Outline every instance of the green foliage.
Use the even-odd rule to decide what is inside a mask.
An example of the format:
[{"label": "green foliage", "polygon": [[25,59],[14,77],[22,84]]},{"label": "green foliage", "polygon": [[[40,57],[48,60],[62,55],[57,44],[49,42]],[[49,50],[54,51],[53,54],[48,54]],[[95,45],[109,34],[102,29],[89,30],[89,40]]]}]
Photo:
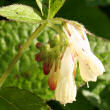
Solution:
[{"label": "green foliage", "polygon": [[[110,100],[109,96],[110,90],[110,65],[109,61],[110,57],[110,41],[104,38],[110,39],[110,19],[97,7],[92,7],[90,6],[104,5],[102,6],[110,4],[109,0],[67,0],[64,6],[61,10],[57,15],[58,16],[78,21],[83,24],[88,30],[97,35],[97,36],[92,36],[88,35],[92,50],[95,54],[103,63],[105,67],[106,71],[103,75],[99,77],[97,82],[93,83],[89,82],[90,88],[88,89],[85,85],[86,85],[82,80],[79,73],[79,69],[77,69],[76,79],[76,83],[78,87],[78,90],[76,102],[74,102],[71,104],[67,104],[65,107],[56,102],[50,101],[49,104],[53,110],[74,110],[72,109],[79,110],[93,110],[97,109],[102,110],[109,110]],[[10,75],[6,81],[4,85],[5,87],[10,86],[15,86],[19,88],[23,88],[37,94],[37,96],[30,93],[26,91],[15,88],[2,88],[0,91],[0,95],[4,98],[8,98],[10,103],[8,103],[0,97],[0,109],[7,110],[16,110],[16,108],[13,108],[12,104],[16,102],[18,98],[22,98],[27,99],[27,96],[29,96],[28,99],[33,102],[37,108],[43,110],[44,109],[48,109],[46,106],[38,96],[42,97],[42,99],[48,100],[54,98],[54,92],[50,91],[47,82],[49,76],[44,76],[42,69],[42,64],[35,62],[35,54],[39,51],[35,47],[37,40],[36,38],[32,44],[25,52],[12,70]],[[11,0],[9,1],[5,0],[1,1],[0,2],[0,6],[4,5],[8,5],[16,3],[25,4],[23,5],[19,5],[23,10],[19,9],[21,8],[16,9],[17,5],[13,5],[1,8],[0,9],[0,15],[1,15],[13,20],[26,22],[35,23],[41,20],[39,12],[34,10],[39,8],[44,19],[48,17],[52,18],[62,6],[65,0],[36,0],[37,4],[35,4],[35,0]],[[23,44],[36,28],[37,26],[36,24],[20,23],[18,22],[0,21],[0,76],[3,73],[13,58],[17,53],[22,44]],[[38,40],[43,43],[48,42],[48,40],[53,38],[57,34],[53,30],[49,28],[45,28],[45,30],[39,35]],[[20,105],[17,101],[18,106],[25,107],[23,101]],[[39,105],[36,105],[35,103],[38,99]],[[27,106],[26,110],[29,109],[29,101]],[[26,98],[24,97],[22,93],[26,93]],[[16,8],[12,11],[13,6]],[[15,13],[19,11],[19,15]],[[79,87],[83,87],[80,90]],[[30,6],[35,8],[28,7]],[[102,37],[96,37],[98,36]],[[11,12],[10,10],[11,7]]]},{"label": "green foliage", "polygon": [[0,8],[0,15],[12,20],[20,21],[24,22],[35,23],[39,22],[41,20],[40,13],[36,10],[28,6],[23,5],[19,5],[15,4],[16,5],[12,5]]},{"label": "green foliage", "polygon": [[110,84],[107,84],[105,81],[101,80],[102,81],[98,81],[96,87],[95,87],[90,91],[85,90],[84,89],[83,94],[87,99],[89,101],[94,105],[101,110],[109,110],[110,108],[109,104],[110,106],[110,100],[109,96],[110,90]]},{"label": "green foliage", "polygon": [[58,11],[62,6],[64,4],[65,0],[49,0],[49,5],[48,14],[48,18],[52,18]]},{"label": "green foliage", "polygon": [[49,17],[47,18],[51,18],[55,16],[55,15],[62,6],[64,4],[65,0],[36,0],[37,3],[39,8],[40,8],[42,14],[45,18]]},{"label": "green foliage", "polygon": [[[35,60],[35,54],[39,52],[38,51],[35,46],[37,42],[37,40],[35,39],[30,47],[28,48],[20,59],[17,63],[14,68],[11,72],[11,74],[6,82],[4,86],[15,86],[21,88],[27,89],[35,93],[40,96],[44,99],[49,99],[53,97],[53,92],[50,91],[48,85],[47,81],[48,77],[43,75],[41,64],[37,63]],[[20,47],[35,30],[37,26],[38,25],[34,25],[25,23],[12,22],[6,21],[1,21],[0,24],[0,30],[1,28],[0,35],[0,73],[1,75],[5,70],[9,64],[12,60],[15,55],[17,54],[18,50]],[[39,35],[39,41],[41,41],[43,42],[48,40],[48,36],[50,37],[52,36],[54,32],[49,30],[47,27],[44,32]],[[43,35],[43,39],[42,37]]]},{"label": "green foliage", "polygon": [[77,101],[71,104],[67,104],[64,108],[64,110],[94,110],[94,106],[88,101],[87,100],[82,94],[80,91],[79,91],[77,95]]},{"label": "green foliage", "polygon": [[43,17],[46,18],[47,18],[48,14],[49,3],[48,5],[49,0],[36,0],[36,2],[41,12]]},{"label": "green foliage", "polygon": [[34,94],[32,94],[32,93],[22,89],[14,88],[1,88],[0,91],[0,109],[3,110],[49,110],[49,108],[46,104],[42,99]]},{"label": "green foliage", "polygon": [[[31,7],[23,5],[13,4],[15,5],[8,6],[1,8],[0,9],[0,15],[8,18],[9,19],[15,20],[17,21],[21,21],[33,23],[37,23],[40,19],[41,21],[40,13],[37,11],[37,6],[36,7],[34,6],[32,7],[36,8],[36,9],[34,9]],[[38,6],[41,12],[43,17],[45,18],[49,17],[47,18],[51,18],[55,16],[55,15],[62,6],[64,4],[65,0],[36,0]],[[30,5],[29,2],[28,2],[25,0],[24,1],[20,1],[16,2],[18,1],[14,2],[12,1],[12,3],[20,3],[28,5]],[[11,3],[11,2],[8,2],[7,4],[6,0],[3,0],[5,1],[1,3],[2,5],[9,4]]]},{"label": "green foliage", "polygon": [[[41,64],[35,62],[34,56],[38,51],[35,47],[37,40],[35,39],[32,44],[26,51],[21,58],[17,63],[11,73],[11,74],[6,82],[4,86],[16,86],[20,88],[24,88],[31,91],[35,93],[44,99],[49,99],[53,97],[53,92],[49,90],[47,82],[48,77],[43,75],[42,68]],[[1,41],[0,50],[1,50],[0,53],[0,73],[3,73],[9,63],[15,55],[17,53],[18,49],[32,33],[35,29],[37,26],[38,25],[34,25],[25,23],[9,22],[1,21],[0,24],[1,31],[0,32],[0,43]],[[105,65],[105,66],[107,69],[109,64],[108,57],[109,59],[109,54],[106,53],[110,51],[110,45],[109,41],[105,40],[101,38],[90,36],[88,36],[89,38],[92,49],[97,56],[102,60]],[[47,39],[52,39],[52,35],[56,35],[54,31],[49,29],[50,28],[46,28],[44,32],[39,35],[38,40],[41,42],[46,42],[49,40]],[[80,77],[79,79],[80,74],[77,74],[76,81],[76,83],[79,87],[83,85],[84,83],[81,79]],[[110,73],[105,73],[101,79],[106,80],[105,75],[109,74]],[[73,104],[72,106],[76,106],[77,105],[77,101],[75,105]],[[72,105],[71,104],[68,106],[67,108],[71,106]],[[77,70],[77,73],[79,73],[79,70]],[[107,57],[104,57],[105,56]],[[109,69],[108,70],[109,72]]]}]

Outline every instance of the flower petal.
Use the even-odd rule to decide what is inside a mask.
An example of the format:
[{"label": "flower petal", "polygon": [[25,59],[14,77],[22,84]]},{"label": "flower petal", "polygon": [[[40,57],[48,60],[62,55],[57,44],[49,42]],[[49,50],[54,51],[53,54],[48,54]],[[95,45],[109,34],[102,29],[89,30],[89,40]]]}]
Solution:
[{"label": "flower petal", "polygon": [[67,47],[65,51],[64,55],[61,61],[61,76],[65,77],[72,73],[73,73],[74,65],[74,61],[73,61],[71,52],[69,47]]},{"label": "flower petal", "polygon": [[71,103],[76,100],[76,95],[77,91],[75,83],[73,79],[72,75],[67,76],[69,77],[64,77],[60,79],[62,80],[59,80],[55,93],[55,96],[56,100],[61,102],[62,104]]},{"label": "flower petal", "polygon": [[98,76],[98,75],[102,75],[103,73],[104,71],[105,73],[105,70],[103,65],[99,59],[91,52],[90,52],[87,58],[88,64],[91,69],[94,73],[94,74]]},{"label": "flower petal", "polygon": [[88,65],[87,65],[82,61],[80,59],[79,66],[80,74],[83,80],[87,82],[90,81],[96,81],[97,79],[97,75],[95,75],[91,69],[90,69]]}]

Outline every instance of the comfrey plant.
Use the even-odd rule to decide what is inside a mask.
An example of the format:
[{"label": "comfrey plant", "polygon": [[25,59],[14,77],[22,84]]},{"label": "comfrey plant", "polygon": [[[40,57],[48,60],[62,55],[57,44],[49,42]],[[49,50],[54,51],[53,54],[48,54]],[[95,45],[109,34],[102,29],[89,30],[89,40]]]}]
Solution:
[{"label": "comfrey plant", "polygon": [[63,4],[65,0],[59,1],[60,0],[55,0],[44,1],[49,5],[45,5],[45,3],[40,0],[36,0],[36,2],[41,12],[42,13],[39,12],[35,9],[31,7],[23,5],[17,5],[19,4],[12,5],[5,7],[0,8],[0,15],[8,18],[9,19],[23,22],[32,23],[36,23],[39,25],[33,34],[29,38],[21,47],[18,52],[18,53],[12,61],[0,80],[0,85],[1,87],[9,74],[11,70],[22,54],[29,46],[34,39],[38,36],[40,32],[44,30],[45,27],[50,27],[57,32],[57,36],[53,36],[53,40],[50,40],[46,43],[37,42],[36,47],[40,50],[38,51],[40,52],[35,55],[35,60],[38,62],[42,62],[44,74],[49,76],[48,80],[48,84],[51,90],[55,90],[55,100],[59,101],[62,105],[63,104],[71,103],[76,100],[77,88],[75,82],[75,80],[77,65],[79,65],[79,69],[80,73],[82,79],[87,83],[90,81],[96,81],[98,76],[102,75],[105,71],[104,67],[100,60],[95,56],[91,50],[89,42],[86,34],[89,32],[85,29],[83,25],[77,22],[73,21],[66,20],[62,18],[53,18],[53,17],[57,12]]},{"label": "comfrey plant", "polygon": [[[86,35],[86,30],[83,25],[80,24],[76,22],[70,21],[65,21],[62,27],[63,33],[64,31],[65,36],[61,37],[61,40],[59,35],[56,36],[55,39],[59,39],[57,41],[58,44],[53,47],[51,46],[50,42],[47,42],[49,43],[44,45],[40,43],[37,43],[36,46],[40,51],[37,55],[36,53],[36,61],[42,61],[43,63],[43,70],[45,75],[49,74],[48,83],[49,86],[51,90],[55,90],[55,98],[56,100],[61,102],[62,104],[71,103],[76,100],[77,86],[76,88],[75,79],[76,69],[78,64],[77,63],[78,61],[79,65],[80,74],[83,80],[88,83],[90,81],[95,81],[97,80],[97,76],[102,75],[105,70],[103,65],[99,59],[92,53],[88,39]],[[47,46],[47,48],[43,48]]]}]

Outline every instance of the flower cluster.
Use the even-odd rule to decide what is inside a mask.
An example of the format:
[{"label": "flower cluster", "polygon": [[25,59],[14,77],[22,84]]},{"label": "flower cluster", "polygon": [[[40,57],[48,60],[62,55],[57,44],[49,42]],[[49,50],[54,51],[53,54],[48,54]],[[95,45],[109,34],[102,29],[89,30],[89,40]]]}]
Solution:
[{"label": "flower cluster", "polygon": [[[57,37],[59,38],[58,45],[52,48],[49,47],[49,49],[44,49],[44,46],[41,46],[41,44],[39,43],[37,43],[37,48],[40,48],[40,53],[39,55],[39,52],[36,56],[36,60],[39,61],[41,61],[41,59],[46,59],[47,60],[43,60],[43,67],[44,73],[47,75],[49,72],[49,76],[48,83],[51,90],[55,90],[55,98],[56,100],[61,102],[62,104],[71,103],[76,100],[76,96],[77,90],[75,83],[75,77],[77,65],[77,61],[79,65],[80,74],[82,78],[85,82],[91,81],[95,81],[97,80],[97,76],[102,75],[105,70],[104,69],[103,65],[99,59],[93,54],[90,48],[90,45],[87,37],[86,34],[85,28],[81,25],[75,22],[66,22],[63,26],[63,30],[66,36],[66,39],[63,41],[62,42],[58,35]],[[64,45],[67,39],[68,42],[68,45]],[[43,47],[43,49],[42,50],[41,47]],[[46,50],[46,52],[44,51]],[[42,55],[42,58],[41,57]]]}]

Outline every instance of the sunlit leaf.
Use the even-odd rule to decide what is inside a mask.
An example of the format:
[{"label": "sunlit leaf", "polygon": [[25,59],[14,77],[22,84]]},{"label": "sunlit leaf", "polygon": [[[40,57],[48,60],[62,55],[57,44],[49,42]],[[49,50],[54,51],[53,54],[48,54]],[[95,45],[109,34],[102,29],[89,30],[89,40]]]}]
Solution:
[{"label": "sunlit leaf", "polygon": [[66,0],[36,0],[37,4],[41,11],[42,14],[45,18],[49,17],[47,18],[51,18],[55,16],[55,15],[58,11],[63,5],[65,1]]},{"label": "sunlit leaf", "polygon": [[20,21],[24,22],[35,23],[39,22],[41,19],[40,14],[37,10],[32,8],[28,6],[15,4],[13,5],[8,6],[4,7],[1,7],[0,10],[0,15],[12,20]]}]

